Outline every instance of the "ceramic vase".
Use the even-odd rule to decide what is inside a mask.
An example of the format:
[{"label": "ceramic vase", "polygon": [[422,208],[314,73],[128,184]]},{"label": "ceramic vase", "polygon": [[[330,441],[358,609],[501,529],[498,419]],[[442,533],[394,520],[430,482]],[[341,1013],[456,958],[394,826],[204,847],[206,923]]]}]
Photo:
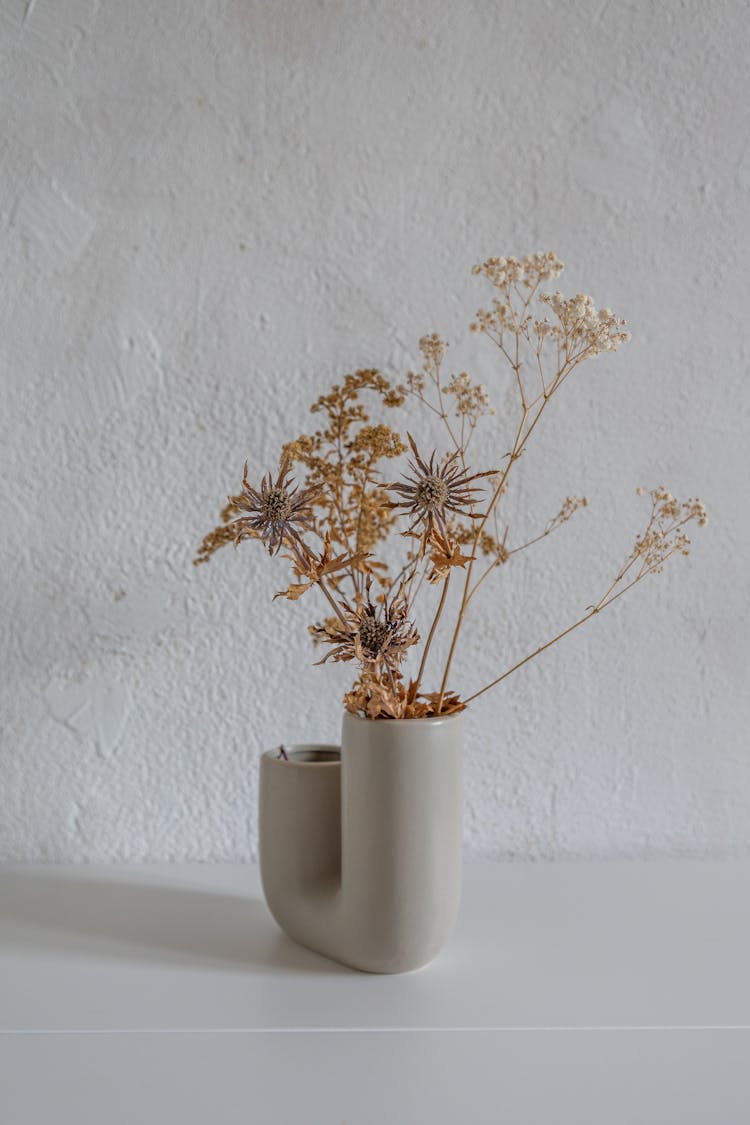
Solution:
[{"label": "ceramic vase", "polygon": [[345,713],[340,747],[309,745],[292,747],[285,758],[273,750],[261,757],[259,827],[262,884],[267,903],[279,926],[296,942],[356,969],[377,973],[399,973],[419,968],[433,959],[443,947],[453,929],[460,898],[462,846],[462,720],[460,715],[414,720],[369,720]]}]

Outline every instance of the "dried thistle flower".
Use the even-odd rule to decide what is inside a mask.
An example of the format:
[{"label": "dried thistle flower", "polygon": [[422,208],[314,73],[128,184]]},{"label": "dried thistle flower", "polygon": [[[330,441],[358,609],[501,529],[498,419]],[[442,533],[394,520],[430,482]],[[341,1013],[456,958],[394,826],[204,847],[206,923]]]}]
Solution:
[{"label": "dried thistle flower", "polygon": [[331,658],[335,661],[358,660],[365,670],[389,673],[395,673],[409,648],[418,643],[420,634],[408,619],[408,601],[401,589],[391,598],[386,597],[377,605],[371,601],[371,590],[368,582],[366,596],[357,607],[344,606],[343,622],[337,622],[333,627],[327,622],[316,633],[316,641],[332,645],[331,651],[318,663],[322,664]]},{"label": "dried thistle flower", "polygon": [[275,481],[270,473],[263,478],[259,490],[251,486],[248,479],[248,465],[245,461],[241,495],[233,499],[236,508],[249,514],[234,521],[235,539],[236,544],[249,537],[260,538],[268,549],[269,554],[274,555],[286,544],[300,561],[305,559],[306,549],[300,533],[314,530],[315,523],[311,506],[315,496],[315,490],[311,488],[299,490],[290,479],[290,466],[288,460],[282,458],[278,474]]},{"label": "dried thistle flower", "polygon": [[404,509],[412,519],[406,535],[422,522],[426,540],[436,529],[444,538],[448,535],[446,523],[450,514],[471,519],[481,518],[471,510],[476,501],[475,493],[479,490],[470,482],[490,474],[484,473],[471,474],[463,468],[457,450],[438,462],[434,450],[428,462],[423,459],[411,434],[406,433],[415,459],[408,464],[412,475],[399,482],[391,483],[386,487],[403,498],[391,503],[394,509]]}]

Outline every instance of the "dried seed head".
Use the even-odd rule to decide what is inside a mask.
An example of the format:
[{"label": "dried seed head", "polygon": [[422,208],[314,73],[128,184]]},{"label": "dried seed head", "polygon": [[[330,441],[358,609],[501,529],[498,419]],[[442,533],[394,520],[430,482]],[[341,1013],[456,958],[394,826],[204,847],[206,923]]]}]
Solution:
[{"label": "dried seed head", "polygon": [[442,511],[450,496],[450,489],[448,483],[443,479],[433,474],[429,474],[416,485],[416,502],[427,512]]},{"label": "dried seed head", "polygon": [[291,498],[286,489],[279,487],[273,487],[266,495],[262,496],[260,505],[262,516],[271,523],[277,523],[285,521],[292,512],[292,503]]},{"label": "dried seed head", "polygon": [[365,617],[359,628],[359,639],[363,653],[368,660],[375,661],[380,657],[391,633],[388,624],[384,621],[379,621],[371,617]]},{"label": "dried seed head", "polygon": [[476,502],[477,487],[472,482],[488,474],[471,474],[463,469],[457,451],[438,462],[434,452],[427,461],[421,456],[411,435],[407,433],[414,458],[409,464],[410,476],[386,486],[399,497],[392,505],[396,509],[404,509],[412,521],[409,531],[421,522],[427,537],[436,527],[443,535],[447,535],[446,522],[450,514],[475,518],[471,509]]},{"label": "dried seed head", "polygon": [[235,532],[235,543],[250,536],[261,538],[271,554],[277,553],[284,544],[298,557],[303,558],[305,549],[301,534],[314,528],[314,519],[312,505],[316,495],[316,489],[296,489],[289,477],[289,461],[283,458],[276,481],[269,474],[262,479],[259,489],[254,488],[248,480],[246,463],[242,492],[239,497],[234,498],[236,510],[243,514],[231,525]]},{"label": "dried seed head", "polygon": [[318,663],[324,663],[330,658],[339,661],[357,660],[363,665],[380,673],[388,671],[395,672],[405,657],[407,650],[419,641],[419,635],[412,622],[408,620],[408,604],[402,589],[392,597],[383,599],[382,604],[374,605],[371,599],[371,586],[368,582],[365,600],[355,608],[342,601],[341,607],[345,622],[316,630],[317,639],[332,646],[330,652]]}]

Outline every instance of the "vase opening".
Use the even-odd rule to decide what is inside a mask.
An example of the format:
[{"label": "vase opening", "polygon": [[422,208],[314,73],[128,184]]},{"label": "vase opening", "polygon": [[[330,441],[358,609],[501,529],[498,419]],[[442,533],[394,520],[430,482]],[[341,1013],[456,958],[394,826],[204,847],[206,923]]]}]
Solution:
[{"label": "vase opening", "polygon": [[336,763],[340,762],[341,756],[340,750],[328,748],[304,748],[287,751],[287,756],[290,761],[296,764],[309,764]]}]

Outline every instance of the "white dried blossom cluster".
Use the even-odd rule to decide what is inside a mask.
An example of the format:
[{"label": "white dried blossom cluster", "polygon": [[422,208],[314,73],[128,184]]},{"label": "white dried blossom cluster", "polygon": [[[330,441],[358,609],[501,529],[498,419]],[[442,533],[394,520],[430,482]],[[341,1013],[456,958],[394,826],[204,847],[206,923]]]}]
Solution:
[{"label": "white dried blossom cluster", "polygon": [[[690,541],[684,530],[687,523],[694,520],[700,528],[706,526],[708,519],[705,506],[701,500],[694,498],[681,502],[666,489],[662,486],[650,490],[652,505],[651,517],[643,534],[636,539],[632,557],[641,559],[642,572],[660,572],[668,558],[674,554],[689,555]],[[638,487],[637,493],[642,496],[645,490]]]},{"label": "white dried blossom cluster", "polygon": [[421,338],[419,342],[419,348],[428,367],[439,367],[443,360],[447,349],[447,343],[436,333],[431,333]]},{"label": "white dried blossom cluster", "polygon": [[708,522],[708,518],[705,506],[700,499],[692,499],[686,502],[689,510],[689,518],[696,520],[699,527],[705,527]]},{"label": "white dried blossom cluster", "polygon": [[[630,340],[630,332],[624,329],[625,321],[607,308],[598,309],[590,296],[580,293],[571,298],[565,298],[561,292],[557,291],[551,294],[540,294],[539,299],[550,306],[560,324],[551,326],[551,333],[567,345],[569,350],[574,349],[593,357],[605,351],[615,351],[621,344]],[[549,334],[545,321],[534,323],[537,336]]]},{"label": "white dried blossom cluster", "polygon": [[480,332],[487,334],[497,333],[497,337],[501,340],[505,332],[520,334],[523,330],[523,320],[519,321],[511,304],[507,301],[496,299],[492,301],[490,309],[481,308],[477,310],[475,319],[470,325],[470,330],[475,333]]},{"label": "white dried blossom cluster", "polygon": [[495,409],[491,404],[485,384],[474,384],[468,372],[463,372],[458,375],[452,375],[443,393],[455,396],[457,415],[476,419],[483,415],[495,415]]},{"label": "white dried blossom cluster", "polygon": [[546,317],[541,320],[535,320],[533,326],[535,335],[540,344],[547,336],[554,335],[560,335],[560,327],[553,325]]},{"label": "white dried blossom cluster", "polygon": [[[650,491],[654,510],[654,517],[663,520],[695,520],[700,527],[706,526],[708,519],[707,513],[704,503],[698,498],[692,498],[680,503],[663,485]],[[644,487],[639,487],[636,491],[638,495],[644,495],[645,491]]]},{"label": "white dried blossom cluster", "polygon": [[535,288],[540,282],[558,277],[564,269],[564,265],[553,251],[531,254],[519,259],[514,257],[491,257],[481,264],[473,267],[472,274],[485,276],[497,288],[506,290],[513,286],[522,285],[527,288]]},{"label": "white dried blossom cluster", "polygon": [[567,496],[563,503],[560,510],[548,525],[548,530],[553,530],[569,520],[581,508],[588,506],[588,501],[586,497]]},{"label": "white dried blossom cluster", "polygon": [[408,391],[416,395],[422,395],[426,387],[426,378],[423,372],[419,372],[409,371],[406,376],[406,387]]}]

